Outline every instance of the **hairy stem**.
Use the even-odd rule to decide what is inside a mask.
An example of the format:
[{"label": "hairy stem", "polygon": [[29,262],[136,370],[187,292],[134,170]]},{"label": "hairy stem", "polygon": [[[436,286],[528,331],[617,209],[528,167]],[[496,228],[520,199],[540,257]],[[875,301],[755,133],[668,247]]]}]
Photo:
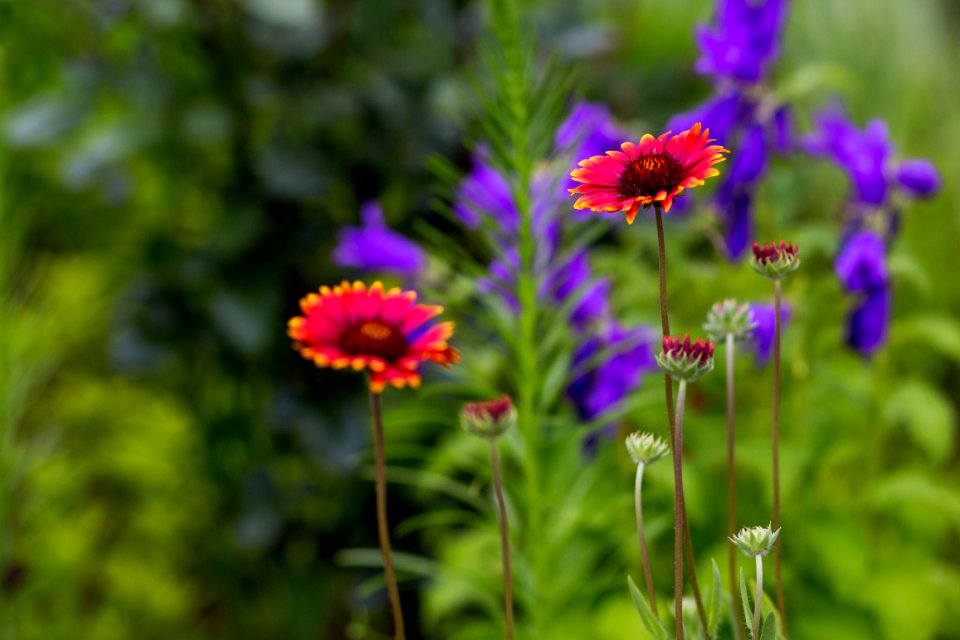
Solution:
[{"label": "hairy stem", "polygon": [[[726,337],[726,351],[727,355],[726,370],[727,445],[727,491],[728,513],[727,525],[728,567],[731,593],[734,601],[734,611],[740,611],[741,605],[737,577],[737,550],[732,538],[736,535],[737,517],[735,463],[735,397],[734,390],[735,336],[729,332]],[[745,640],[746,634],[744,623],[739,615],[734,616],[737,637],[741,640]]]},{"label": "hairy stem", "polygon": [[509,529],[503,491],[503,485],[498,453],[495,439],[491,439],[490,443],[491,451],[491,461],[494,486],[498,509],[501,543],[503,574],[505,633],[505,640],[514,640],[514,619],[512,585],[512,575],[510,555]]},{"label": "hairy stem", "polygon": [[674,435],[675,447],[673,451],[675,491],[675,545],[674,558],[675,570],[674,575],[676,634],[677,640],[683,640],[684,635],[682,609],[683,583],[683,559],[682,555],[683,535],[683,512],[684,498],[682,474],[682,427],[686,390],[686,380],[681,380],[678,385],[678,389]]},{"label": "hairy stem", "polygon": [[[662,216],[662,207],[656,203],[654,207],[656,219],[658,247],[659,298],[662,329],[662,337],[670,336],[666,283],[665,243]],[[705,633],[708,627],[706,613],[699,587],[696,571],[696,566],[686,513],[685,502],[674,506],[680,513],[683,536],[682,548],[686,555],[693,594],[699,617]],[[664,384],[668,423],[668,429],[675,456],[682,455],[682,450],[678,451],[677,444],[674,437],[673,427],[675,419],[675,414],[671,376],[664,372]]]},{"label": "hairy stem", "polygon": [[642,479],[645,466],[643,463],[638,463],[637,468],[635,487],[635,503],[637,530],[638,539],[641,552],[642,561],[646,585],[651,606],[654,615],[659,621],[659,616],[655,593],[652,571],[649,559],[648,550],[645,538],[642,508]]},{"label": "hairy stem", "polygon": [[[779,435],[781,362],[781,282],[777,279],[774,283],[775,289],[775,324],[774,357],[773,423],[772,432],[773,481],[773,531],[779,530],[781,526],[780,511]],[[781,542],[778,537],[774,547],[774,557],[777,603],[782,623],[783,635],[787,638],[787,627],[781,563]]]},{"label": "hairy stem", "polygon": [[763,578],[763,571],[762,556],[758,554],[755,558],[756,562],[756,590],[754,606],[753,627],[753,637],[755,640],[760,637],[760,628],[761,610],[763,590],[762,588]]},{"label": "hairy stem", "polygon": [[376,507],[379,542],[383,558],[386,583],[393,617],[395,636],[396,640],[405,640],[404,622],[398,588],[394,570],[387,521],[386,482],[386,469],[381,409],[379,394],[371,392],[371,407],[373,416],[376,468]]}]

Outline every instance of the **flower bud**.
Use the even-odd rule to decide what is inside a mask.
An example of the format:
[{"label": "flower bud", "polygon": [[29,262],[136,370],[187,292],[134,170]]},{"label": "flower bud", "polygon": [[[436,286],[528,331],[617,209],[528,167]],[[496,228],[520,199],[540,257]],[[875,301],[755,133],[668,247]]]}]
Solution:
[{"label": "flower bud", "polygon": [[626,441],[626,447],[631,457],[636,464],[640,464],[649,465],[663,458],[669,454],[670,448],[661,438],[649,433],[634,432],[627,436]]},{"label": "flower bud", "polygon": [[727,299],[713,305],[708,313],[707,320],[703,327],[712,340],[717,341],[725,339],[727,335],[732,335],[739,340],[746,339],[757,325],[749,304],[739,304],[733,299]]},{"label": "flower bud", "polygon": [[517,420],[517,413],[511,399],[507,394],[500,399],[474,402],[464,405],[460,417],[462,427],[467,431],[485,438],[496,438],[507,430],[515,425]]},{"label": "flower bud", "polygon": [[700,339],[691,344],[689,335],[685,335],[683,340],[667,336],[663,338],[662,352],[655,357],[660,368],[679,380],[690,382],[711,371],[714,365],[714,343]]},{"label": "flower bud", "polygon": [[753,243],[753,256],[751,264],[755,271],[772,280],[781,280],[800,266],[799,249],[796,245],[786,243],[782,239],[779,245],[774,242],[764,245]]},{"label": "flower bud", "polygon": [[749,557],[765,556],[774,545],[780,533],[780,528],[776,531],[772,531],[769,525],[766,527],[756,527],[744,528],[735,536],[730,539],[743,553]]}]

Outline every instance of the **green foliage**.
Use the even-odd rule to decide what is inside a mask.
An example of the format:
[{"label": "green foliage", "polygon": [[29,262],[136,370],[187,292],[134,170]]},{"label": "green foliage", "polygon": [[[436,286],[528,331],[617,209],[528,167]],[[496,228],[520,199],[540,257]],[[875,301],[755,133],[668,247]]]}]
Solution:
[{"label": "green foliage", "polygon": [[667,630],[663,624],[654,614],[646,598],[638,589],[630,576],[628,576],[628,584],[630,591],[631,597],[644,625],[651,636],[657,640],[667,640],[668,636]]}]

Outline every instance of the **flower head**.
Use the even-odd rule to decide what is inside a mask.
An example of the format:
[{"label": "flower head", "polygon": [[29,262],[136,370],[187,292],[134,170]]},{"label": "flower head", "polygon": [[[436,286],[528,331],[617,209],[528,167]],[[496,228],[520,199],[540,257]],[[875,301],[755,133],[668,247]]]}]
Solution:
[{"label": "flower head", "polygon": [[886,259],[886,251],[883,238],[873,231],[865,230],[854,234],[847,239],[835,263],[836,272],[841,282],[849,292],[859,292],[885,285],[888,278]]},{"label": "flower head", "polygon": [[885,343],[890,322],[892,302],[892,291],[890,285],[884,285],[868,290],[865,296],[848,316],[846,339],[847,344],[856,349],[864,356],[871,356]]},{"label": "flower head", "polygon": [[778,244],[774,242],[762,245],[753,242],[753,257],[751,263],[755,271],[771,279],[776,280],[782,279],[800,267],[799,249],[796,245],[790,244],[783,240]]},{"label": "flower head", "polygon": [[697,31],[697,40],[702,55],[695,65],[698,72],[711,75],[720,80],[731,80],[750,85],[762,80],[770,63],[775,60],[779,52],[779,38],[786,16],[786,0],[719,0],[715,27],[701,26]]},{"label": "flower head", "polygon": [[757,324],[749,304],[739,304],[735,299],[727,299],[713,305],[708,313],[707,320],[703,327],[711,339],[717,341],[725,339],[727,335],[731,335],[740,340],[747,338]]},{"label": "flower head", "polygon": [[388,272],[415,277],[423,268],[425,261],[424,253],[414,242],[391,230],[384,221],[383,212],[378,202],[372,201],[364,204],[361,209],[361,217],[364,224],[360,227],[345,227],[338,233],[338,241],[332,256],[333,262],[340,266],[356,268],[366,272]]},{"label": "flower head", "polygon": [[662,351],[656,358],[660,368],[669,373],[676,379],[690,382],[711,371],[714,365],[714,346],[712,342],[699,339],[692,343],[688,334],[683,339],[667,336],[662,339]]},{"label": "flower head", "polygon": [[771,550],[777,539],[780,533],[780,529],[773,531],[769,525],[766,527],[759,526],[741,529],[741,531],[730,539],[743,553],[749,557],[765,556]]},{"label": "flower head", "polygon": [[625,211],[628,223],[632,223],[641,206],[661,206],[665,212],[670,210],[674,198],[687,189],[704,184],[705,179],[720,174],[714,165],[724,160],[723,154],[728,151],[721,146],[710,144],[709,129],[703,131],[698,123],[689,129],[673,136],[668,132],[656,138],[648,134],[642,137],[638,143],[624,142],[619,150],[606,151],[606,155],[597,155],[581,161],[578,168],[571,172],[571,177],[582,184],[569,191],[573,195],[579,195],[574,208],[606,212]]},{"label": "flower head", "polygon": [[640,464],[649,465],[667,456],[670,450],[668,445],[659,437],[649,433],[635,432],[626,437],[626,447],[635,464]]},{"label": "flower head", "polygon": [[468,403],[463,407],[460,417],[461,425],[467,431],[488,438],[495,438],[516,424],[517,414],[511,399],[507,394],[498,399]]},{"label": "flower head", "polygon": [[319,293],[310,293],[299,302],[304,315],[292,318],[288,324],[288,334],[303,357],[313,361],[317,366],[338,369],[349,367],[356,371],[370,370],[370,389],[376,393],[382,392],[388,383],[399,388],[409,385],[415,387],[420,383],[419,365],[428,360],[446,366],[459,361],[459,353],[446,343],[453,333],[453,322],[433,324],[429,322],[443,311],[442,307],[415,304],[417,293],[396,288],[385,291],[381,282],[376,282],[368,288],[363,282],[344,282],[339,286],[320,288]]}]

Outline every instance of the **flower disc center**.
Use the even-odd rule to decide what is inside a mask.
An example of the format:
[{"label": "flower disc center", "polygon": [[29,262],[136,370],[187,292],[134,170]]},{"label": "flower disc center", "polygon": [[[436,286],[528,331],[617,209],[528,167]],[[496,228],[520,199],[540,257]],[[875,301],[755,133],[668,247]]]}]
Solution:
[{"label": "flower disc center", "polygon": [[670,193],[678,186],[683,174],[683,166],[670,155],[659,153],[657,154],[641,155],[625,165],[618,181],[618,191],[622,197],[656,196],[661,190]]},{"label": "flower disc center", "polygon": [[368,320],[347,327],[341,335],[338,342],[341,349],[349,355],[363,355],[379,357],[388,362],[398,359],[406,353],[408,346],[408,342],[405,336],[394,326],[377,320]]}]

